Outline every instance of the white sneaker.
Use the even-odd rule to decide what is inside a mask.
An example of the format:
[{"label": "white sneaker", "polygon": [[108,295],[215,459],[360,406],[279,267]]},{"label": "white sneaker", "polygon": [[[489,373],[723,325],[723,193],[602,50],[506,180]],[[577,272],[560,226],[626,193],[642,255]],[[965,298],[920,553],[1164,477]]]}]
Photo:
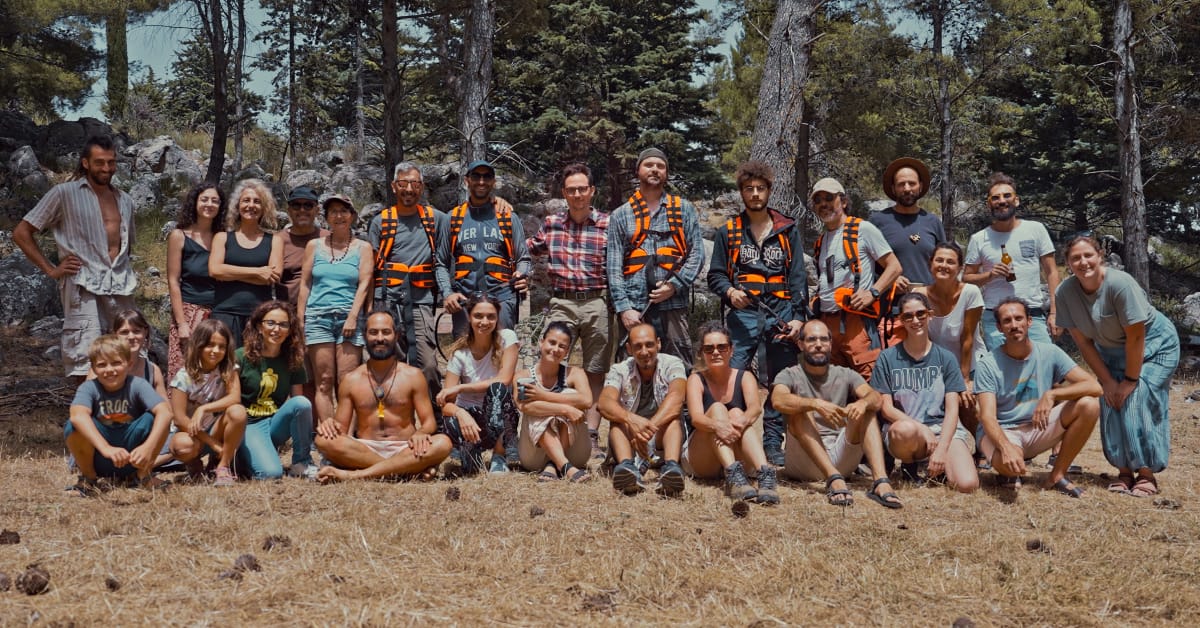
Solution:
[{"label": "white sneaker", "polygon": [[318,475],[319,469],[316,465],[309,463],[294,463],[288,470],[287,475],[291,477],[303,478],[312,481],[316,481]]}]

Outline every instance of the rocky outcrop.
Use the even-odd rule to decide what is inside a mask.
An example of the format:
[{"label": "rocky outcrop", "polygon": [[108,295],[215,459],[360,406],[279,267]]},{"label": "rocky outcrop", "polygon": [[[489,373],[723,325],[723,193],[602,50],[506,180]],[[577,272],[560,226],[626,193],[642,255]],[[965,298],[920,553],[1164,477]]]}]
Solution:
[{"label": "rocky outcrop", "polygon": [[37,319],[52,315],[61,315],[62,311],[56,282],[44,274],[25,258],[23,254],[16,252],[0,260],[0,324],[9,324]]}]

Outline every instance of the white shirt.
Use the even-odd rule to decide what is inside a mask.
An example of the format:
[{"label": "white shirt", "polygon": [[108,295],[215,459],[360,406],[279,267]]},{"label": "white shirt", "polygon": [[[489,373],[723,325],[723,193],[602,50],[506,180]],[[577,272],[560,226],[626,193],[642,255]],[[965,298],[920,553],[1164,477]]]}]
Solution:
[{"label": "white shirt", "polygon": [[[497,364],[493,362],[492,358],[495,347],[477,361],[469,348],[460,349],[452,355],[447,365],[447,372],[459,375],[460,383],[470,383],[486,380],[494,377],[500,372]],[[462,392],[457,395],[455,405],[459,407],[479,407],[483,405],[485,392]],[[508,329],[502,329],[499,333],[501,353],[510,346],[519,344],[519,339],[515,331]]]}]

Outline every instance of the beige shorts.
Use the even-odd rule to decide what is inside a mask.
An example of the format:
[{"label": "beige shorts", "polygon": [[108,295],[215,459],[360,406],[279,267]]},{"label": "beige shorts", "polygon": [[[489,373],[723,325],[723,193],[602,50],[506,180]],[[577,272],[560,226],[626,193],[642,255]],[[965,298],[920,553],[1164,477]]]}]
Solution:
[{"label": "beige shorts", "polygon": [[97,295],[74,283],[72,276],[61,280],[59,286],[64,315],[64,322],[61,343],[61,353],[66,376],[86,376],[90,366],[88,354],[91,344],[95,339],[109,331],[116,315],[122,311],[136,308],[133,297],[128,295]]},{"label": "beige shorts", "polygon": [[[849,443],[846,430],[843,428],[834,436],[823,437],[823,443],[833,465],[840,474],[847,475],[855,470],[863,457],[862,443],[856,444]],[[784,475],[795,480],[808,481],[825,481],[824,477],[818,466],[811,460],[801,447],[797,439],[789,432],[786,436],[786,441],[784,450],[785,458]]]},{"label": "beige shorts", "polygon": [[[1061,415],[1066,402],[1055,405],[1051,411],[1047,426],[1039,431],[1031,422],[1014,427],[1003,428],[1004,435],[1013,444],[1021,448],[1026,459],[1032,458],[1050,449],[1062,440],[1066,431],[1060,420]],[[993,456],[997,446],[985,435],[980,441],[979,446],[980,451],[989,461]]]},{"label": "beige shorts", "polygon": [[606,297],[601,296],[581,301],[551,297],[547,323],[556,321],[566,323],[573,331],[582,352],[582,366],[587,373],[596,374],[605,374],[611,364],[615,330],[615,322]]},{"label": "beige shorts", "polygon": [[354,438],[353,440],[366,446],[374,453],[383,459],[388,459],[403,452],[410,447],[410,441],[371,440]]}]

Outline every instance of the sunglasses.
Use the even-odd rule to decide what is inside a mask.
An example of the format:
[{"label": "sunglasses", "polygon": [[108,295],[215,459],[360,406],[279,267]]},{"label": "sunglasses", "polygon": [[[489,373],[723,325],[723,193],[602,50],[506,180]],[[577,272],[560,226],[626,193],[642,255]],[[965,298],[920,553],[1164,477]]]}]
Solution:
[{"label": "sunglasses", "polygon": [[916,320],[924,320],[928,318],[929,314],[929,310],[918,310],[920,311],[902,313],[900,316],[901,321],[906,322],[910,322]]},{"label": "sunglasses", "polygon": [[472,172],[467,175],[467,178],[470,180],[482,181],[493,180],[495,179],[495,173],[480,173]]},{"label": "sunglasses", "polygon": [[702,353],[710,354],[723,353],[729,350],[731,346],[728,342],[720,344],[702,345],[701,350]]}]

